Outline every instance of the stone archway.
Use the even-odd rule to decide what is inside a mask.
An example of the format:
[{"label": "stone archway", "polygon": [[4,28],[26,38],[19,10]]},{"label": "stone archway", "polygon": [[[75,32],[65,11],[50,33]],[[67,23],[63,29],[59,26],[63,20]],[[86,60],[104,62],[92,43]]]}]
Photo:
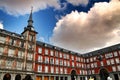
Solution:
[{"label": "stone archway", "polygon": [[100,78],[100,80],[107,80],[107,79],[109,75],[108,71],[106,69],[102,68],[101,70],[100,68],[100,74],[99,72]]},{"label": "stone archway", "polygon": [[77,77],[76,71],[74,70],[72,70],[71,73],[71,80],[75,80]]},{"label": "stone archway", "polygon": [[11,80],[11,76],[10,73],[6,73],[3,78],[3,80]]},{"label": "stone archway", "polygon": [[15,80],[21,80],[21,76],[22,75],[18,74],[15,76]]}]

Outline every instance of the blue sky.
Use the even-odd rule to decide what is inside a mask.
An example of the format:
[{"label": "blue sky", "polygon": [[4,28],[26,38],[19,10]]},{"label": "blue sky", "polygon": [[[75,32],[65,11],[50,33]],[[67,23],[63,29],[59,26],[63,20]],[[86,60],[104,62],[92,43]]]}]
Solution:
[{"label": "blue sky", "polygon": [[100,48],[112,45],[119,43],[119,29],[120,17],[119,13],[120,9],[119,7],[120,1],[118,0],[110,0],[112,1],[106,0],[39,0],[41,1],[33,0],[23,0],[25,1],[13,0],[9,1],[7,0],[3,0],[5,1],[0,1],[0,26],[9,31],[15,32],[20,34],[24,29],[27,25],[27,21],[31,10],[31,6],[33,6],[33,15],[34,27],[37,32],[38,32],[37,39],[47,43],[62,47],[66,49],[72,50],[74,51],[83,53],[86,52]]}]

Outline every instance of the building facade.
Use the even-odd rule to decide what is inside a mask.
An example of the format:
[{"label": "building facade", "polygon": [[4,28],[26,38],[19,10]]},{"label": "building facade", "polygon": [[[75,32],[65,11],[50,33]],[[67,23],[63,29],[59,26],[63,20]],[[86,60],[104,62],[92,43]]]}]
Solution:
[{"label": "building facade", "polygon": [[110,78],[112,78],[112,80],[120,80],[120,44],[119,44],[94,51],[84,54],[77,53],[63,48],[45,43],[44,42],[36,41],[36,37],[37,33],[34,29],[32,17],[32,10],[31,12],[28,20],[28,24],[27,27],[25,27],[23,32],[21,34],[13,33],[15,32],[10,32],[6,30],[0,29],[0,79],[3,80],[6,74],[10,74],[11,76],[11,80],[15,80],[15,77],[20,74],[22,78],[22,79],[28,74],[30,74],[34,80],[87,80],[92,77],[95,80],[107,80],[108,76]]},{"label": "building facade", "polygon": [[3,80],[4,77],[7,77],[4,75],[10,74],[11,76],[11,80],[14,80],[16,76],[20,74],[22,77],[22,78],[26,76],[26,74],[30,74],[34,79],[34,70],[35,62],[34,58],[36,50],[36,36],[37,32],[34,30],[32,18],[32,12],[31,10],[31,14],[30,14],[27,27],[25,27],[23,32],[20,34],[15,33],[11,32],[1,29],[0,30],[0,79]]}]

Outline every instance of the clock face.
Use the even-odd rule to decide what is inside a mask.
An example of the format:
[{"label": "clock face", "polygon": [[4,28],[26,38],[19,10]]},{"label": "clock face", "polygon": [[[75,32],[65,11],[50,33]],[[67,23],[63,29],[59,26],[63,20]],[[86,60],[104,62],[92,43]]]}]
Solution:
[{"label": "clock face", "polygon": [[34,31],[34,28],[32,26],[31,29],[32,30]]}]

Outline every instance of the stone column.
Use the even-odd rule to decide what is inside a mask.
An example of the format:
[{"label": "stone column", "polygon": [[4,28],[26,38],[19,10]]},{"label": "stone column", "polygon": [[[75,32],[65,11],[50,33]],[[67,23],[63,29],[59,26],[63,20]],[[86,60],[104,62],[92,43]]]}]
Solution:
[{"label": "stone column", "polygon": [[85,76],[85,80],[88,80],[88,78],[89,77]]},{"label": "stone column", "polygon": [[60,76],[58,75],[59,80],[60,80]]},{"label": "stone column", "polygon": [[42,80],[44,80],[44,76],[42,74]]},{"label": "stone column", "polygon": [[75,80],[78,80],[78,76],[74,77],[77,79]]},{"label": "stone column", "polygon": [[67,80],[71,80],[71,76],[68,76]]},{"label": "stone column", "polygon": [[120,80],[120,74],[118,72],[118,76],[119,80]]},{"label": "stone column", "polygon": [[56,76],[54,76],[54,80],[56,80]]},{"label": "stone column", "polygon": [[99,80],[100,80],[100,75],[96,75],[96,79]]},{"label": "stone column", "polygon": [[110,74],[110,78],[112,78],[112,80],[116,80],[115,79],[113,74]]},{"label": "stone column", "polygon": [[51,76],[47,76],[50,78],[47,80],[51,80]]}]

